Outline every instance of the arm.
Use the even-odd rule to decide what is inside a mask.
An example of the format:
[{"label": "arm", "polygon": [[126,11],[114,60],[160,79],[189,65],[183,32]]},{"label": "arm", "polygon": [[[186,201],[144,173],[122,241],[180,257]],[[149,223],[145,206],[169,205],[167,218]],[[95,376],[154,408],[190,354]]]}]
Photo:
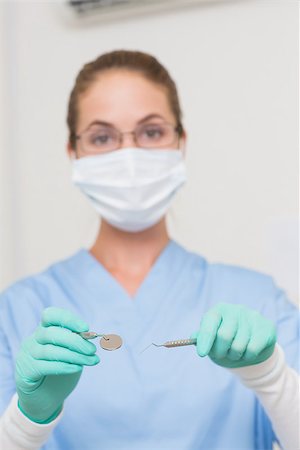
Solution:
[{"label": "arm", "polygon": [[295,371],[286,365],[282,351],[276,343],[276,337],[275,328],[271,321],[266,319],[257,312],[240,305],[220,303],[206,313],[203,317],[197,337],[197,351],[200,357],[209,356],[216,364],[225,367],[238,375],[243,383],[254,391],[267,413],[279,440],[286,450],[295,450],[299,448],[297,426],[299,418],[298,398],[298,377]]},{"label": "arm", "polygon": [[48,440],[49,436],[59,421],[62,415],[62,413],[53,421],[47,424],[39,424],[32,421],[25,416],[20,410],[18,406],[18,397],[15,393],[12,399],[6,410],[0,419],[0,450],[37,450],[41,448],[44,443]]},{"label": "arm", "polygon": [[[2,391],[6,392],[5,387],[10,387],[10,391],[18,391],[1,418],[0,427],[0,449],[7,450],[38,449],[47,440],[50,433],[59,420],[65,398],[71,393],[78,383],[84,366],[87,365],[91,366],[99,363],[95,345],[81,338],[76,332],[88,331],[88,325],[67,311],[57,308],[47,308],[43,313],[41,323],[33,334],[23,342],[16,360],[15,375],[15,386],[12,366],[4,381]],[[11,366],[9,356],[9,348],[3,345],[3,351],[6,355],[7,367]]]},{"label": "arm", "polygon": [[283,349],[277,344],[273,353],[270,358],[260,364],[233,369],[230,369],[232,373],[239,377],[242,383],[247,387],[253,390],[267,413],[277,436],[283,449],[288,450],[295,450],[300,448],[299,415],[299,377],[295,370],[291,368],[286,364]]}]

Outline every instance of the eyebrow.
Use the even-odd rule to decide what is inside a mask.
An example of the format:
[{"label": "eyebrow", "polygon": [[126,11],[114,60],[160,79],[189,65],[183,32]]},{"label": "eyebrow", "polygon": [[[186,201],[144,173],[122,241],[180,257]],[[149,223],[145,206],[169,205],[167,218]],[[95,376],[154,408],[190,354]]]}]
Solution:
[{"label": "eyebrow", "polygon": [[151,119],[158,118],[165,120],[166,119],[162,116],[158,114],[153,113],[148,115],[142,119],[138,121],[138,124],[145,122]]},{"label": "eyebrow", "polygon": [[[112,123],[103,121],[101,120],[95,120],[89,124],[85,129],[84,131],[88,130],[88,129],[94,125],[99,125],[116,128]],[[165,120],[166,119],[162,116],[158,114],[153,113],[146,116],[138,121],[138,124],[141,124],[147,121],[152,119],[157,118]]]}]

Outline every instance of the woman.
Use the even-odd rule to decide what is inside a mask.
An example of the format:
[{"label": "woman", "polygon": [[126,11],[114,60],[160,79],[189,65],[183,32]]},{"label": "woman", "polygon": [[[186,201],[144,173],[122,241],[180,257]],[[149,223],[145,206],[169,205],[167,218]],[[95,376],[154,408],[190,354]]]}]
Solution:
[{"label": "woman", "polygon": [[[297,374],[291,367],[296,365],[298,319],[296,310],[269,277],[240,268],[208,263],[200,256],[189,252],[170,239],[166,226],[165,215],[176,192],[185,181],[184,152],[186,137],[181,118],[181,112],[175,85],[168,73],[155,58],[141,52],[117,51],[103,55],[85,66],[79,74],[70,97],[68,114],[69,138],[68,150],[73,166],[73,181],[89,199],[103,219],[95,244],[89,251],[81,250],[69,259],[55,264],[43,273],[20,281],[3,293],[0,302],[0,374],[1,448],[14,450],[24,448],[67,449],[185,449],[272,449],[272,441],[279,440],[284,448],[294,449],[297,441]],[[123,346],[114,352],[99,351],[101,362],[96,352],[98,347],[78,334],[90,330],[102,333],[115,333],[123,338]],[[149,344],[190,336],[193,332],[198,345],[172,349],[151,347],[143,351]]]}]

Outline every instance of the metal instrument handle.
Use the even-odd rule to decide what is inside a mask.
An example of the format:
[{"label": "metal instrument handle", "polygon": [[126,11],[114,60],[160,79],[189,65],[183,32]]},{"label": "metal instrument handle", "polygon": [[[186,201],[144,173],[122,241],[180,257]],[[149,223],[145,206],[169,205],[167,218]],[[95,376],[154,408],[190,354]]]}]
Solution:
[{"label": "metal instrument handle", "polygon": [[181,346],[194,345],[197,343],[197,339],[195,338],[191,339],[186,339],[170,341],[165,342],[163,345],[164,346],[168,348],[177,347]]}]

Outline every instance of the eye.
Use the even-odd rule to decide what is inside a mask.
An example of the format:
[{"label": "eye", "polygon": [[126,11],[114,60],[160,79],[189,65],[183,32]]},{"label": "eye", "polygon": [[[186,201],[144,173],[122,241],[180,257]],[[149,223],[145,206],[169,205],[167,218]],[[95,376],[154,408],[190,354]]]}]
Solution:
[{"label": "eye", "polygon": [[106,144],[110,139],[110,136],[106,134],[99,134],[95,135],[90,138],[90,142],[94,145],[99,146]]},{"label": "eye", "polygon": [[160,139],[164,134],[164,130],[161,126],[157,125],[146,125],[148,126],[144,127],[140,130],[140,134],[143,139],[154,140]]},{"label": "eye", "polygon": [[109,130],[98,130],[98,131],[91,133],[88,140],[90,145],[92,145],[98,147],[104,146],[114,141],[114,134]]}]

